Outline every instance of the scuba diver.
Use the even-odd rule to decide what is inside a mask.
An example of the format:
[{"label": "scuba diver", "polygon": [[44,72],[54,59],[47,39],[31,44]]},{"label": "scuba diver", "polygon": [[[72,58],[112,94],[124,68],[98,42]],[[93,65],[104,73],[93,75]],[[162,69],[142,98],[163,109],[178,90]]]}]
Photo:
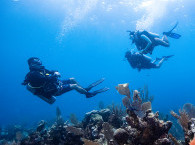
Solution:
[{"label": "scuba diver", "polygon": [[81,87],[77,81],[73,78],[70,78],[66,80],[64,80],[58,79],[61,77],[59,72],[57,71],[52,71],[45,69],[45,68],[42,64],[41,60],[39,58],[35,57],[32,57],[28,59],[28,63],[30,71],[26,76],[24,82],[21,84],[26,86],[28,90],[45,101],[50,104],[53,104],[55,101],[56,100],[54,96],[59,96],[69,91],[74,90],[75,90],[81,94],[85,94],[87,99],[93,97],[98,94],[106,91],[110,89],[105,87],[105,88],[91,92],[89,92],[92,88],[98,85],[104,81],[104,78],[101,79],[93,83],[86,88]]},{"label": "scuba diver", "polygon": [[139,70],[137,71],[141,71],[141,69],[145,69],[160,68],[163,62],[174,55],[164,56],[161,58],[156,58],[156,59],[152,61],[153,60],[149,57],[145,55],[138,52],[132,53],[131,51],[127,51],[125,55],[126,58],[131,66],[131,67],[135,69],[136,68]]},{"label": "scuba diver", "polygon": [[163,32],[163,36],[161,39],[158,34],[152,33],[145,30],[131,31],[126,31],[129,32],[130,38],[132,41],[133,44],[134,42],[137,48],[140,52],[140,53],[145,54],[150,53],[151,55],[155,47],[161,45],[161,46],[168,47],[170,46],[170,44],[167,37],[170,37],[176,39],[178,39],[182,36],[179,34],[171,32],[177,27],[178,23],[176,23],[176,24],[171,30],[167,32]]}]

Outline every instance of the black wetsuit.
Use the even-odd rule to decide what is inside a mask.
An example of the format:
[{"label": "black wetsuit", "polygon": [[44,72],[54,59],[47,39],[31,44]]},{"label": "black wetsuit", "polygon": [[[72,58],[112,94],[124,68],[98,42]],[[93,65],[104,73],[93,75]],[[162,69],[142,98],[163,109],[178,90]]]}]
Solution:
[{"label": "black wetsuit", "polygon": [[148,44],[149,43],[145,40],[141,38],[141,35],[144,35],[148,37],[152,43],[150,47],[148,49],[150,54],[151,53],[152,55],[152,52],[155,46],[157,46],[157,45],[154,38],[156,37],[150,35],[147,31],[143,30],[145,31],[139,31],[135,32],[133,44],[134,42],[136,46],[139,51],[142,50],[144,50]]},{"label": "black wetsuit", "polygon": [[151,62],[151,60],[144,55],[143,54],[135,53],[131,54],[130,52],[126,52],[126,55],[125,56],[127,59],[132,68],[137,68],[138,70],[145,69],[157,68],[157,65]]},{"label": "black wetsuit", "polygon": [[31,66],[30,68],[30,72],[27,74],[23,83],[23,85],[29,85],[34,91],[33,90],[34,95],[39,95],[43,96],[47,98],[49,98],[52,96],[57,96],[69,91],[73,89],[70,88],[70,80],[59,80],[59,76],[55,75],[55,72],[57,71],[50,71],[46,69],[44,68],[46,67],[39,65],[35,65],[37,66]]}]

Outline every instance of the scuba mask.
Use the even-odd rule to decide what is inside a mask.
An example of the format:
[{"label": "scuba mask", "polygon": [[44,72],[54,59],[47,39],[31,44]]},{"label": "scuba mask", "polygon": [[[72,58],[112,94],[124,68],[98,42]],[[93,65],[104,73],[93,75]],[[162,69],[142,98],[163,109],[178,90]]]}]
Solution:
[{"label": "scuba mask", "polygon": [[41,60],[39,58],[35,57],[32,57],[28,59],[28,65],[31,66],[37,66],[35,65],[41,66],[42,64]]}]

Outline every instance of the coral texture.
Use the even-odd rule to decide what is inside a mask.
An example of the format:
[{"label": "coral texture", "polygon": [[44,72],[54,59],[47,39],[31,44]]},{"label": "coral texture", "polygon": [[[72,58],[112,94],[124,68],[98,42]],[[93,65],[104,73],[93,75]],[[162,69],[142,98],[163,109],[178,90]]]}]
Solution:
[{"label": "coral texture", "polygon": [[[182,109],[180,109],[178,114],[171,110],[172,119],[167,115],[163,115],[152,111],[152,105],[150,100],[148,96],[148,90],[146,87],[144,92],[140,93],[140,89],[130,92],[129,88],[129,84],[121,84],[116,87],[120,94],[127,95],[121,100],[124,106],[112,104],[112,105],[105,109],[99,110],[94,110],[85,114],[84,118],[81,122],[77,119],[76,115],[72,114],[69,121],[64,121],[59,108],[56,109],[56,121],[49,123],[43,120],[38,123],[37,127],[33,127],[32,129],[27,129],[21,126],[16,125],[12,126],[4,127],[0,127],[0,145],[194,145],[195,141],[195,129],[194,106],[191,104],[185,104]],[[174,127],[180,127],[180,132],[182,132],[182,126],[185,137],[185,140],[179,141],[176,135],[169,132],[172,126],[172,122],[167,120],[171,119],[174,122],[179,122],[178,126]]]}]

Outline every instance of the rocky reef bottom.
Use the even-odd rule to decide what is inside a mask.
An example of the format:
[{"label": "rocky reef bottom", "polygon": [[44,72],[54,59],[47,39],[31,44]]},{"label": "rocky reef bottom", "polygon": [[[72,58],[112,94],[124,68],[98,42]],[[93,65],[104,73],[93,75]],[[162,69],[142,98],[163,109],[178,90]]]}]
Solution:
[{"label": "rocky reef bottom", "polygon": [[[194,145],[195,127],[195,107],[191,104],[185,104],[182,109],[180,109],[178,114],[171,110],[171,115],[174,117],[164,117],[158,112],[153,112],[150,99],[146,96],[141,96],[140,92],[136,89],[131,95],[128,88],[128,84],[122,84],[117,87],[116,88],[121,95],[125,95],[122,101],[125,107],[118,106],[112,105],[111,107],[99,110],[94,110],[86,114],[82,122],[77,121],[74,117],[69,122],[65,122],[61,116],[61,112],[59,108],[56,109],[56,121],[50,125],[45,122],[47,121],[40,121],[36,128],[31,130],[25,129],[19,126],[14,126],[7,128],[0,128],[0,145],[70,145]],[[179,135],[183,135],[183,140],[177,140],[181,138]],[[179,123],[180,131],[175,123]],[[167,120],[170,118],[171,121]]]}]

